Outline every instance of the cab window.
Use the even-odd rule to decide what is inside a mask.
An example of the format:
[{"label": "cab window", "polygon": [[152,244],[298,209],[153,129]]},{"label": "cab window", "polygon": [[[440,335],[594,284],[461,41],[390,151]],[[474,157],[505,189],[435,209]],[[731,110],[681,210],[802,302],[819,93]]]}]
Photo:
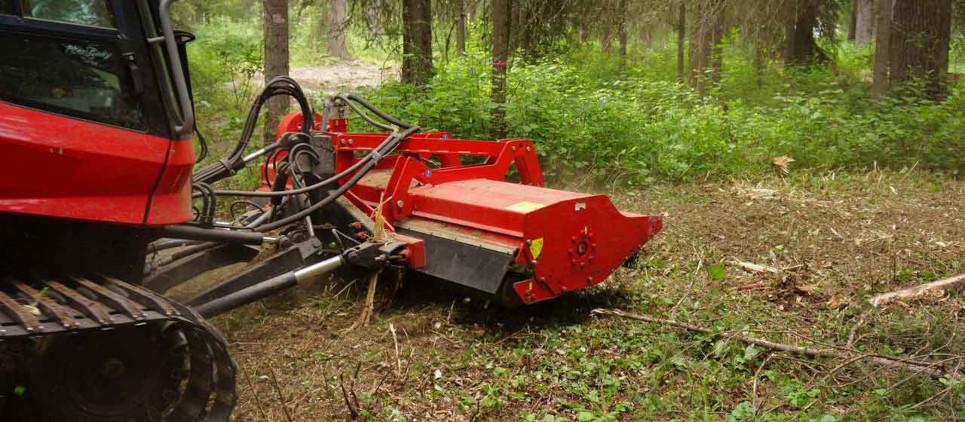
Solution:
[{"label": "cab window", "polygon": [[125,60],[114,47],[100,42],[0,32],[0,99],[14,103],[57,113],[134,129],[144,129],[145,123],[143,113],[136,95],[132,92],[130,76]]},{"label": "cab window", "polygon": [[100,27],[111,28],[115,27],[109,0],[23,0],[23,11],[24,17]]},{"label": "cab window", "polygon": [[16,10],[15,11],[14,4],[15,0],[0,0],[0,14],[6,14],[11,15],[15,14]]}]

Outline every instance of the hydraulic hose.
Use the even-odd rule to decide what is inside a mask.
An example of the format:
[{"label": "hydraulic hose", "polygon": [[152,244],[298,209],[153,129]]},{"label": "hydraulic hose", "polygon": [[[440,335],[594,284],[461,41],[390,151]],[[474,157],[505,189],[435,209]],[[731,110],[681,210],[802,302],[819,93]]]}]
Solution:
[{"label": "hydraulic hose", "polygon": [[214,194],[222,196],[257,197],[276,197],[296,195],[311,192],[324,187],[344,178],[354,172],[374,158],[379,158],[388,154],[397,146],[398,142],[394,141],[390,143],[392,136],[397,134],[396,129],[390,126],[381,123],[371,118],[354,103],[359,104],[381,118],[404,129],[416,129],[411,132],[402,136],[398,140],[404,139],[416,131],[418,127],[410,123],[401,120],[384,112],[361,98],[351,94],[343,94],[336,97],[346,103],[358,114],[372,125],[392,131],[389,136],[377,148],[345,170],[325,180],[300,188],[288,190],[263,192],[259,191],[216,190]]},{"label": "hydraulic hose", "polygon": [[[399,134],[393,133],[374,150],[358,161],[354,163],[349,167],[335,175],[319,182],[300,188],[288,190],[276,191],[249,191],[227,190],[216,190],[215,194],[221,196],[260,197],[276,197],[296,195],[311,192],[344,178],[351,174],[370,161],[377,157],[386,156],[398,143],[392,139],[399,138]],[[388,144],[391,139],[394,144]]]},{"label": "hydraulic hose", "polygon": [[255,100],[249,109],[248,115],[241,135],[230,153],[217,162],[204,167],[196,172],[193,178],[194,182],[202,182],[211,183],[231,175],[243,166],[247,160],[245,159],[244,152],[255,130],[261,109],[268,100],[276,96],[285,95],[295,98],[299,104],[303,117],[302,131],[307,134],[311,131],[314,121],[314,114],[306,96],[299,85],[292,79],[286,76],[279,76],[270,81]]},{"label": "hydraulic hose", "polygon": [[[345,183],[341,185],[338,189],[331,191],[328,196],[306,208],[296,213],[275,221],[259,226],[253,228],[262,232],[271,230],[291,223],[297,221],[331,203],[344,194],[347,190],[351,188],[366,174],[377,164],[377,160],[370,160]],[[400,142],[419,129],[416,125],[404,131],[394,139],[391,148],[394,148]]]},{"label": "hydraulic hose", "polygon": [[264,235],[260,233],[235,231],[218,229],[212,229],[186,225],[168,225],[159,230],[160,237],[204,241],[212,241],[224,243],[236,243],[252,245],[261,245],[264,240]]}]

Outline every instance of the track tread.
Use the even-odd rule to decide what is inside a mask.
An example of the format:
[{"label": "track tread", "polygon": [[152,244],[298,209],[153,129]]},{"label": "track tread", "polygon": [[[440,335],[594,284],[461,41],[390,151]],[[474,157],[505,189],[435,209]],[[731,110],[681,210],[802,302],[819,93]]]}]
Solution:
[{"label": "track tread", "polygon": [[101,300],[109,304],[116,309],[121,310],[129,316],[137,320],[144,320],[146,316],[142,309],[142,305],[132,301],[116,293],[101,285],[95,283],[83,277],[74,277],[75,282],[99,296]]},{"label": "track tread", "polygon": [[[51,279],[0,279],[0,342],[77,332],[89,332],[108,327],[123,327],[146,324],[163,324],[162,331],[170,329],[184,340],[182,346],[189,354],[189,366],[183,374],[186,381],[177,401],[160,418],[167,421],[229,421],[237,399],[235,388],[236,367],[227,350],[227,344],[218,331],[191,308],[168,299],[146,289],[108,276],[95,275],[90,277],[71,277],[57,280]],[[35,315],[24,303],[35,303],[41,315]]]},{"label": "track tread", "polygon": [[6,293],[0,290],[0,303],[3,307],[3,312],[13,318],[13,320],[20,323],[27,332],[31,333],[40,331],[42,327],[39,319],[28,311],[18,302]]},{"label": "track tread", "polygon": [[18,280],[9,280],[10,284],[23,295],[29,298],[37,304],[37,308],[43,313],[48,316],[59,321],[62,326],[66,329],[79,328],[80,326],[74,316],[76,312],[72,309],[70,310],[60,305],[55,300],[45,296],[45,294]]}]

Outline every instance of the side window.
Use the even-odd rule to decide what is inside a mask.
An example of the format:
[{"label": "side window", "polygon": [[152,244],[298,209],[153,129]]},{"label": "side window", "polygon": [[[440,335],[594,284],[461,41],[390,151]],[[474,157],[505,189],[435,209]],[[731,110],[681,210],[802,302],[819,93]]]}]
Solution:
[{"label": "side window", "polygon": [[0,14],[6,14],[11,15],[15,14],[14,2],[17,0],[0,0]]},{"label": "side window", "polygon": [[132,93],[128,70],[123,57],[109,44],[74,39],[68,40],[21,34],[0,32],[0,99],[31,107],[139,130],[145,128],[144,116],[138,101]]},{"label": "side window", "polygon": [[115,26],[109,3],[109,0],[23,0],[23,9],[24,17],[64,22],[85,25],[111,28]]}]

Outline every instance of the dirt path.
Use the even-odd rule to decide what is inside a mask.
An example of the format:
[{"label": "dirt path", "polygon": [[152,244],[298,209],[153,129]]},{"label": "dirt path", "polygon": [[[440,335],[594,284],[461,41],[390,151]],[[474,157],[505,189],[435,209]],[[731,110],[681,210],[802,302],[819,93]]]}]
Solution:
[{"label": "dirt path", "polygon": [[[802,359],[635,322],[588,318],[591,307],[612,307],[664,317],[671,316],[717,329],[743,329],[774,341],[798,344],[846,344],[850,338],[864,351],[960,362],[965,355],[965,298],[961,293],[872,310],[863,301],[872,294],[965,271],[965,183],[926,174],[906,176],[871,173],[802,178],[788,185],[777,181],[661,186],[613,195],[618,206],[629,211],[665,213],[666,226],[633,270],[623,270],[598,287],[543,304],[515,310],[499,309],[425,286],[407,285],[390,304],[384,304],[368,328],[345,332],[360,311],[358,284],[308,288],[289,296],[249,306],[215,320],[228,337],[240,367],[238,420],[252,420],[305,421],[349,419],[355,411],[365,420],[627,420],[738,419],[820,419],[824,416],[864,415],[868,420],[903,419],[920,414],[940,420],[961,418],[965,393],[924,376],[883,370],[856,361],[838,369],[839,362]],[[786,269],[779,274],[750,274],[729,263],[735,259]]]},{"label": "dirt path", "polygon": [[374,87],[386,80],[398,79],[398,70],[392,67],[385,67],[362,61],[341,61],[323,65],[297,67],[291,68],[291,76],[300,83],[308,93],[329,95],[347,91],[353,91],[359,87]]}]

